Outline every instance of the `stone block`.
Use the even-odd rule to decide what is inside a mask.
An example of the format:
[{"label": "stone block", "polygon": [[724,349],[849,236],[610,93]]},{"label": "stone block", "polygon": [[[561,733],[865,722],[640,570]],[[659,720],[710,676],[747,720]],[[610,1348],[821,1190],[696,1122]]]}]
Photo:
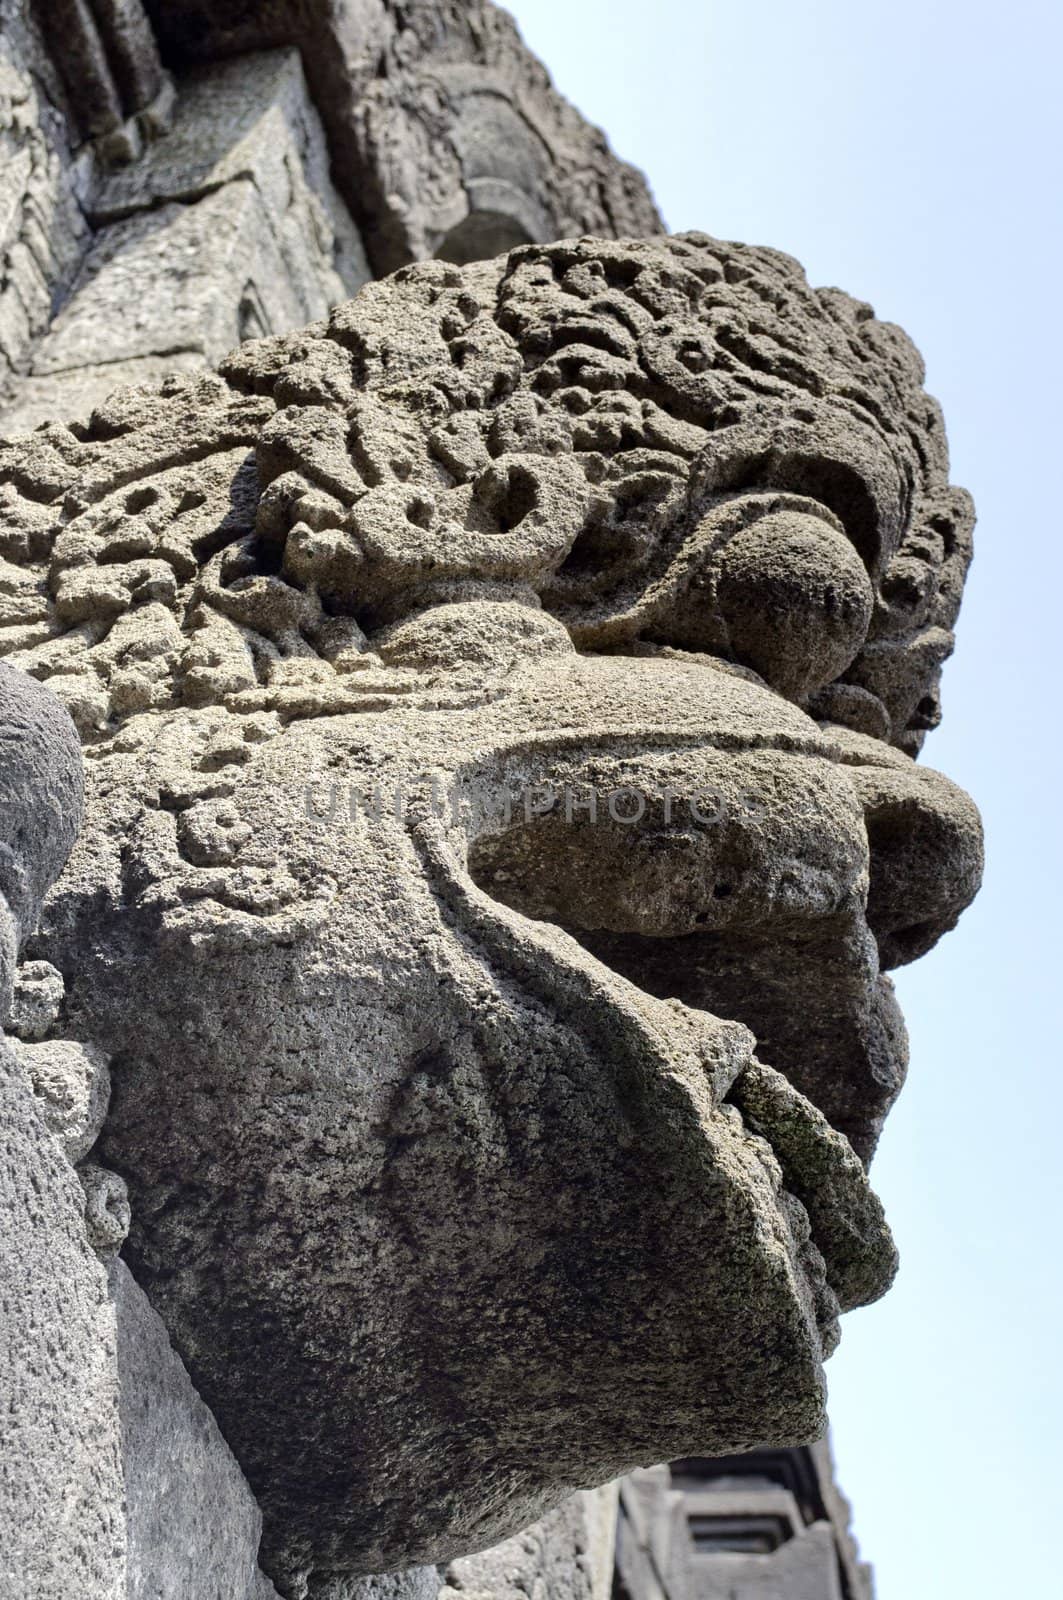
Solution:
[{"label": "stone block", "polygon": [[304,321],[322,315],[334,301],[354,292],[370,275],[358,234],[330,179],[328,151],[319,119],[307,90],[297,49],[262,52],[194,71],[179,81],[172,126],[167,136],[154,144],[141,162],[110,170],[99,169],[87,201],[88,213],[97,227],[169,201],[191,203],[237,179],[250,179],[258,191],[292,278],[304,300]]},{"label": "stone block", "polygon": [[276,1593],[256,1565],[262,1515],[211,1414],[194,1389],[161,1323],[122,1261],[116,1260],[111,1267],[111,1290],[115,1310],[122,1456],[125,1491],[127,1552],[126,1595],[131,1600],[264,1600]]},{"label": "stone block", "polygon": [[0,1212],[5,1220],[0,1255],[0,1388],[5,1400],[0,1464],[0,1600],[66,1600],[73,1594],[88,1600],[121,1600],[125,1593],[125,1529],[115,1321],[104,1269],[85,1237],[84,1196],[75,1173],[48,1128],[25,1073],[6,1044],[0,1043]]},{"label": "stone block", "polygon": [[[96,229],[67,298],[49,325],[52,303],[47,279],[21,234],[11,246],[13,289],[0,295],[0,350],[9,350],[8,365],[32,363],[6,410],[0,409],[0,427],[6,434],[25,431],[47,418],[87,415],[117,387],[216,362],[243,339],[294,329],[321,316],[369,277],[360,239],[330,180],[324,135],[303,81],[298,51],[281,49],[195,72],[179,86],[171,131],[148,145],[140,159],[112,169],[97,161],[87,180],[85,208]],[[26,190],[33,150],[20,148],[16,181]],[[37,233],[48,239],[57,231],[50,225]]]},{"label": "stone block", "polygon": [[243,177],[190,205],[171,203],[134,214],[98,233],[73,291],[38,350],[34,362],[34,376],[41,377],[140,359],[194,353],[204,363],[219,359],[245,335],[298,325],[303,313],[300,301],[292,286],[259,193],[251,181]]},{"label": "stone block", "polygon": [[0,1040],[0,1203],[5,1225],[0,1258],[0,1381],[5,1399],[0,1475],[0,1600],[210,1600],[270,1600],[276,1593],[256,1564],[262,1514],[209,1410],[196,1393],[156,1314],[120,1259],[102,1263],[86,1232],[86,1192],[48,1120],[47,1103],[9,1046]]}]

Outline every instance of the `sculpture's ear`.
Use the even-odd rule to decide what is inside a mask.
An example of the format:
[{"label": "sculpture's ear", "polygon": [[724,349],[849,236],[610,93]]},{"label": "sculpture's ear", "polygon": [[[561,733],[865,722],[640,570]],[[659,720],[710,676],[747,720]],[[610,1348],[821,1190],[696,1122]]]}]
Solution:
[{"label": "sculpture's ear", "polygon": [[0,998],[6,999],[20,942],[35,925],[43,898],[66,862],[82,821],[84,780],[79,738],[69,714],[54,694],[39,682],[0,662],[0,894],[4,903],[0,942]]}]

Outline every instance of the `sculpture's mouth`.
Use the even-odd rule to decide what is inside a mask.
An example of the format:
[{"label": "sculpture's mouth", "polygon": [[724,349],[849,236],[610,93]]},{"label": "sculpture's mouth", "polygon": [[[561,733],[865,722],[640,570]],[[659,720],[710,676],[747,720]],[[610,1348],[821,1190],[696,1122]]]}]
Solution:
[{"label": "sculpture's mouth", "polygon": [[[696,955],[701,940],[603,937],[535,912],[529,914],[504,869],[489,873],[474,851],[473,876],[481,890],[524,917],[538,930],[551,925],[575,942],[612,987],[617,977],[636,990],[635,1004],[654,1029],[706,1042],[702,1057],[711,1078],[719,1113],[732,1124],[735,1137],[757,1146],[762,1159],[767,1145],[779,1170],[777,1202],[793,1241],[796,1261],[803,1274],[826,1355],[838,1341],[837,1313],[877,1300],[889,1288],[897,1268],[896,1252],[880,1203],[869,1185],[864,1165],[847,1138],[783,1073],[757,1059],[755,1037],[721,1010],[676,997],[684,990],[683,963]],[[652,951],[652,961],[642,969],[633,953]],[[730,1043],[721,1054],[721,1023]],[[662,976],[662,968],[671,972],[671,982]]]},{"label": "sculpture's mouth", "polygon": [[[459,924],[488,952],[492,967],[512,975],[553,1010],[585,1019],[589,1048],[618,1085],[618,1095],[643,1105],[663,1131],[659,1159],[706,1172],[717,1161],[760,1207],[758,1224],[789,1250],[803,1304],[829,1345],[835,1312],[873,1301],[886,1291],[896,1270],[895,1246],[863,1168],[907,1068],[906,1036],[889,979],[882,975],[876,934],[924,912],[922,839],[963,842],[950,797],[884,759],[870,769],[845,761],[845,747],[788,701],[756,681],[662,654],[646,657],[568,656],[542,666],[485,729],[483,750],[462,774],[452,833],[437,821],[438,847],[428,873],[459,913]],[[876,818],[896,796],[896,840]],[[688,1094],[697,1122],[676,1108],[675,1093]],[[513,721],[535,731],[512,740]]]},{"label": "sculpture's mouth", "polygon": [[[897,1269],[897,1254],[881,1205],[869,1183],[866,1168],[848,1139],[783,1073],[756,1058],[757,1040],[742,1028],[747,1045],[731,1054],[725,1069],[714,1073],[714,1086],[722,1113],[735,1121],[737,1133],[746,1139],[765,1141],[778,1164],[782,1180],[780,1204],[797,1247],[798,1259],[807,1280],[827,1354],[837,1341],[837,1314],[878,1300],[891,1285]],[[642,974],[627,960],[621,975],[651,1003],[663,991],[659,973]],[[720,1021],[733,1020],[672,998],[669,1007],[699,1028],[718,1030]],[[639,941],[671,947],[657,952],[660,959],[673,961],[673,992],[681,987],[679,941]],[[592,941],[569,928],[565,930],[602,960]],[[619,970],[606,960],[611,972]]]},{"label": "sculpture's mouth", "polygon": [[[560,967],[585,973],[595,1012],[618,1020],[623,1007],[639,1016],[646,1049],[680,1057],[690,1044],[713,1078],[716,1112],[731,1123],[739,1154],[766,1164],[826,1346],[832,1344],[836,1312],[872,1301],[887,1291],[897,1266],[893,1242],[861,1162],[904,1073],[904,1039],[866,922],[867,842],[862,809],[843,770],[824,754],[819,730],[801,720],[787,748],[771,726],[775,699],[741,682],[731,686],[709,683],[717,706],[727,693],[758,720],[738,748],[723,749],[703,737],[653,745],[611,733],[605,743],[569,755],[555,746],[530,763],[522,754],[490,781],[519,795],[507,826],[497,818],[471,830],[465,868],[482,895],[520,916],[527,933]],[[658,728],[676,720],[685,677],[647,667],[642,673]],[[720,1039],[741,1040],[722,1071]],[[691,692],[704,693],[705,674],[695,674]],[[706,695],[701,728],[713,708]]]}]

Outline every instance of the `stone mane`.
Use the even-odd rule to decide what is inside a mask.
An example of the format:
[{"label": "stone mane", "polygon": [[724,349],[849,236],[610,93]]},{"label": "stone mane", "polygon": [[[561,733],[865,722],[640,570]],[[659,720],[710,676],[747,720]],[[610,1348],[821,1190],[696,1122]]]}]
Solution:
[{"label": "stone mane", "polygon": [[[559,617],[581,649],[681,648],[733,660],[820,715],[915,753],[938,717],[937,686],[970,557],[970,499],[950,485],[938,406],[922,391],[923,365],[906,336],[839,291],[810,290],[799,266],[781,254],[691,235],[663,240],[526,246],[497,261],[464,268],[433,262],[402,269],[300,334],[246,343],[212,376],[169,379],[161,388],[120,391],[83,425],[55,425],[0,448],[5,605],[0,652],[64,696],[86,738],[98,742],[128,715],[184,703],[296,716],[380,707],[395,693],[424,691],[424,679],[389,641],[388,625],[431,602],[469,592],[520,594]],[[758,553],[753,608],[727,564],[743,531],[787,541],[787,516],[811,497],[834,514],[839,537],[826,552]],[[764,624],[765,609],[792,615],[773,640]]]}]

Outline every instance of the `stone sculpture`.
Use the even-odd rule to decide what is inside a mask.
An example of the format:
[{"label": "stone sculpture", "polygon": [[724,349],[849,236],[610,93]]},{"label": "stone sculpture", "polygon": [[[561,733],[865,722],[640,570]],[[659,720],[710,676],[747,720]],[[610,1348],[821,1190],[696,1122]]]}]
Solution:
[{"label": "stone sculpture", "polygon": [[129,1183],[129,1259],[255,1490],[264,1514],[263,1564],[284,1595],[338,1599],[353,1575],[467,1554],[521,1527],[571,1492],[665,1458],[807,1440],[823,1429],[823,1360],[837,1338],[837,1312],[881,1295],[894,1272],[893,1245],[863,1167],[905,1072],[904,1029],[884,970],[920,955],[953,924],[979,883],[980,826],[966,795],[912,759],[938,714],[937,687],[970,553],[970,502],[949,483],[941,421],[906,337],[839,292],[814,290],[785,255],[691,236],[524,246],[490,263],[407,266],[299,334],[245,343],[213,374],[117,392],[80,424],[52,424],[0,448],[2,653],[61,695],[81,731],[88,774],[87,822],[33,950],[67,980],[61,1032],[109,1055],[114,1089],[101,1158]]}]

